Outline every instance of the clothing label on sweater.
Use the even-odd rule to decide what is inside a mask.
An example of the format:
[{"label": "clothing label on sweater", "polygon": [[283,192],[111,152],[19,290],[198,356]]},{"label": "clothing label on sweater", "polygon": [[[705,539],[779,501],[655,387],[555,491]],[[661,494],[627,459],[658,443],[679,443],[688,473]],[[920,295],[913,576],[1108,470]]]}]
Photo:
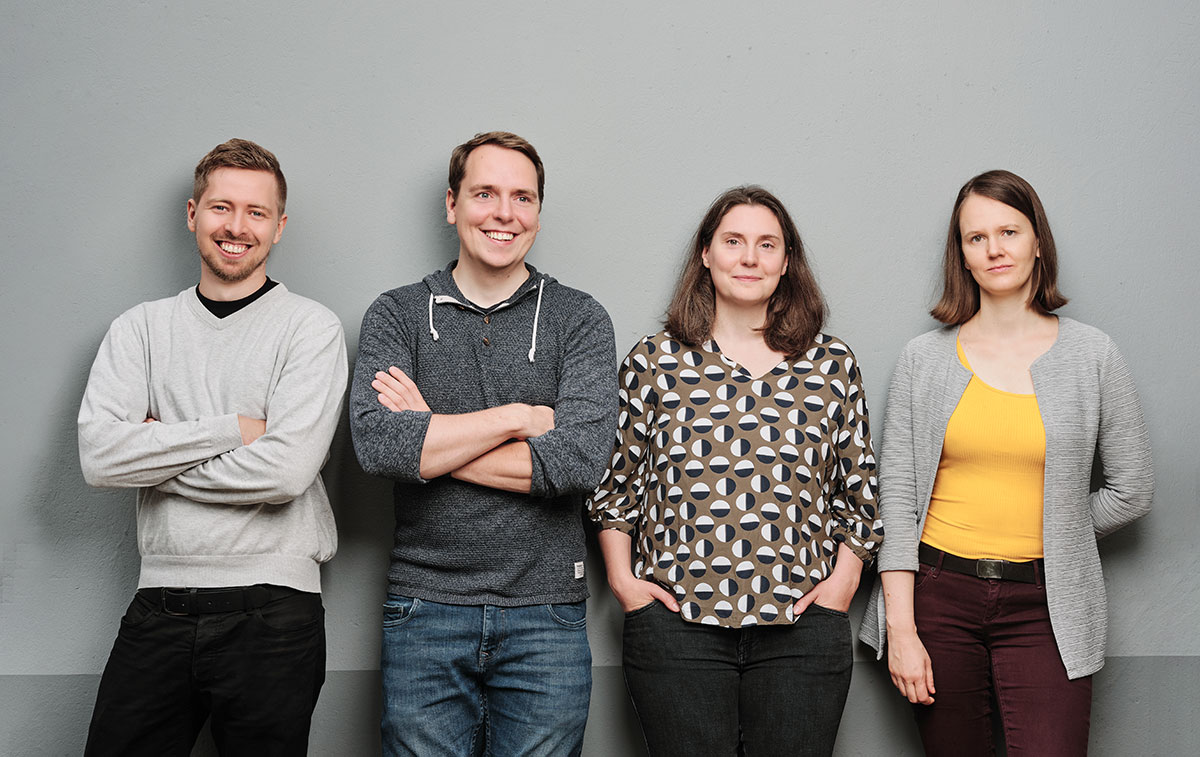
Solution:
[{"label": "clothing label on sweater", "polygon": [[584,565],[584,561],[578,561],[574,563],[574,575],[575,579],[580,579],[584,578],[585,572]]}]

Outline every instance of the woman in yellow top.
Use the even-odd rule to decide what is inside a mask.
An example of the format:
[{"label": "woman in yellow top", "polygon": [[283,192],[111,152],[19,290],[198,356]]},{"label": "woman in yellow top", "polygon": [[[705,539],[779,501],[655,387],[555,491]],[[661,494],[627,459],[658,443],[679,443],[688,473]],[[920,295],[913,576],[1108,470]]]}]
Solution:
[{"label": "woman in yellow top", "polygon": [[[926,753],[932,755],[992,754],[991,709],[999,709],[1008,755],[1083,755],[1087,749],[1092,674],[1103,665],[1106,611],[1096,540],[1148,511],[1153,483],[1148,437],[1131,377],[1118,351],[1106,334],[1051,312],[1067,302],[1056,287],[1056,248],[1040,198],[1027,182],[1008,171],[991,171],[973,178],[961,189],[952,212],[945,253],[943,295],[931,314],[948,326],[912,340],[900,358],[890,389],[880,460],[880,506],[887,537],[878,557],[885,613],[880,612],[878,588],[864,620],[862,637],[882,652],[885,639],[893,684],[913,705]],[[1105,485],[1090,492],[1091,464],[1099,452]]]}]

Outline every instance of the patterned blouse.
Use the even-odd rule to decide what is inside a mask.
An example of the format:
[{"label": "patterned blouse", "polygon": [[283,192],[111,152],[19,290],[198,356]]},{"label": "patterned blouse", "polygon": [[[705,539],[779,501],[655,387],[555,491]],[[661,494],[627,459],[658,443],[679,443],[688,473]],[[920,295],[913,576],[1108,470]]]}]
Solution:
[{"label": "patterned blouse", "polygon": [[845,542],[864,562],[870,560],[884,537],[875,501],[875,469],[866,404],[856,360],[848,347],[829,335],[817,334],[810,349],[797,361],[783,361],[758,379],[721,353],[712,340],[693,349],[662,332],[644,338],[626,357],[621,373],[619,428],[610,467],[587,505],[592,518],[603,528],[615,528],[635,537],[634,575],[674,590],[685,621],[732,627],[793,622],[792,604],[831,572],[839,543]]}]

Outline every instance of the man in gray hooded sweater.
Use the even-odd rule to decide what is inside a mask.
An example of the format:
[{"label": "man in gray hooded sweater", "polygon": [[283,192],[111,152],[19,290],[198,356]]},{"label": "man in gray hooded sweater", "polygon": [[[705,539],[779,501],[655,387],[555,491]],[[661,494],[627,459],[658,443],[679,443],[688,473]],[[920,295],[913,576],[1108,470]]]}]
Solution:
[{"label": "man in gray hooded sweater", "polygon": [[588,294],[566,287],[524,262],[538,230],[544,183],[543,165],[532,145],[514,134],[491,131],[456,147],[451,159],[446,204],[448,222],[456,226],[460,247],[457,261],[421,282],[382,293],[365,314],[351,393],[351,426],[358,459],[367,472],[393,479],[396,524],[384,618],[383,659],[383,745],[385,754],[470,754],[486,745],[488,753],[534,755],[579,754],[588,710],[591,659],[586,636],[582,495],[593,490],[603,472],[614,440],[617,391],[613,328],[605,310]]}]

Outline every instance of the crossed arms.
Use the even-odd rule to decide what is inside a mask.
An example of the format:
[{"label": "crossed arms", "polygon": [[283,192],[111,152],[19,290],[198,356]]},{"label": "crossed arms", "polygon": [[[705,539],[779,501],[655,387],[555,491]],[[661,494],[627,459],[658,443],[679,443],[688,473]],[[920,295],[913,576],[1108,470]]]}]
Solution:
[{"label": "crossed arms", "polygon": [[[151,355],[168,365],[162,354],[155,355],[145,310],[137,307],[114,322],[102,344],[93,365],[79,414],[78,431],[81,465],[88,484],[105,487],[152,487],[199,502],[224,505],[283,504],[296,498],[311,486],[325,460],[336,425],[346,380],[345,347],[340,325],[331,315],[308,327],[299,326],[282,359],[283,366],[264,405],[265,420],[234,412],[201,414],[170,405],[179,398],[157,397],[150,381]],[[182,397],[196,387],[179,390]]]},{"label": "crossed arms", "polygon": [[391,365],[387,372],[377,372],[370,386],[378,392],[378,402],[392,412],[413,411],[431,413],[420,455],[420,477],[430,479],[446,474],[459,480],[516,493],[529,493],[532,480],[532,455],[525,439],[539,436],[554,428],[554,411],[551,407],[513,403],[464,414],[433,414],[413,381],[397,367]]},{"label": "crossed arms", "polygon": [[[540,379],[553,382],[551,406],[511,402],[466,412],[433,412],[418,386],[418,345],[431,338],[411,316],[425,309],[408,300],[404,288],[380,296],[364,315],[350,401],[350,418],[355,450],[365,472],[409,483],[424,483],[441,476],[504,491],[547,498],[591,491],[601,476],[612,442],[616,408],[616,364],[611,320],[597,302],[586,297],[572,303],[571,322],[558,325],[561,350],[549,363],[537,362]],[[521,385],[504,386],[506,376],[457,375],[453,369],[456,359],[471,367],[475,362],[463,341],[457,341],[450,325],[443,325],[441,347],[446,362],[437,367],[437,349],[422,359],[425,394],[438,390],[446,403],[458,386],[468,395],[478,392],[486,405],[489,397],[522,398]]]}]

